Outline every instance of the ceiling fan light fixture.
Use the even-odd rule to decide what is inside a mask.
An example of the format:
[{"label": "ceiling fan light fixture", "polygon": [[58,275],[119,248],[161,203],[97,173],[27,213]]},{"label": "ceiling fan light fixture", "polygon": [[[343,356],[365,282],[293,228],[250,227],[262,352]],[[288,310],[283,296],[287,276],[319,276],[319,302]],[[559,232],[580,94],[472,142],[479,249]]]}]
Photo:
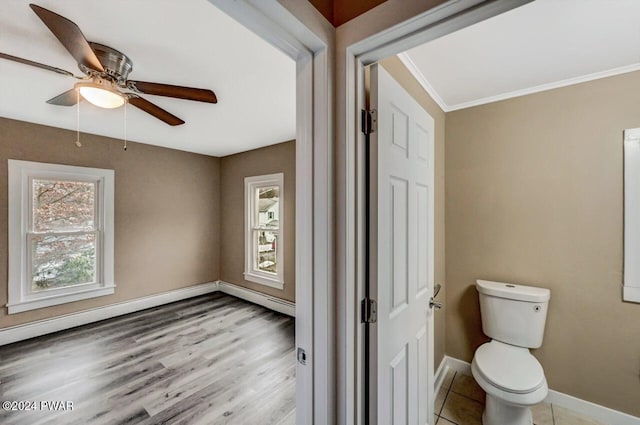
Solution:
[{"label": "ceiling fan light fixture", "polygon": [[111,109],[123,106],[126,101],[124,96],[120,93],[107,85],[108,84],[92,82],[93,83],[77,83],[75,87],[83,98],[94,105],[102,108]]}]

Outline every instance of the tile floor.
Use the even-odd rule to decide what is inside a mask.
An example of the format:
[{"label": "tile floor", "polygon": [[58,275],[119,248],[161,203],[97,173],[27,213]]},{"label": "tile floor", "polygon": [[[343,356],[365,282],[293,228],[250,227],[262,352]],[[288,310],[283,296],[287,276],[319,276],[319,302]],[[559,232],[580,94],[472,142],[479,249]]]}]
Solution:
[{"label": "tile floor", "polygon": [[[482,425],[481,417],[484,407],[485,394],[472,377],[449,369],[441,388],[436,397],[435,405],[436,419],[435,424],[440,425]],[[590,418],[556,405],[542,403],[532,408],[534,425],[605,425]]]}]

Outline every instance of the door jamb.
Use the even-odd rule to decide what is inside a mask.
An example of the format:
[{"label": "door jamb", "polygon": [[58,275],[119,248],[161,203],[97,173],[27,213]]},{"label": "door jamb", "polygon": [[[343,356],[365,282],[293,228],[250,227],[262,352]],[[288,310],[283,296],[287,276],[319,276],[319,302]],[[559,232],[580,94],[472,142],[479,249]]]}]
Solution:
[{"label": "door jamb", "polygon": [[[365,294],[365,257],[363,253],[365,242],[364,216],[366,212],[364,195],[364,153],[365,135],[360,131],[362,124],[360,111],[366,108],[364,67],[373,63],[520,6],[533,0],[452,0],[397,25],[346,47],[345,75],[347,80],[342,94],[346,101],[344,128],[338,128],[338,138],[345,137],[343,143],[337,143],[345,149],[337,154],[357,159],[347,164],[346,174],[355,176],[354,181],[344,181],[345,191],[356,196],[348,197],[343,209],[344,217],[356,217],[355,226],[344,226],[347,235],[338,235],[347,245],[341,249],[346,258],[344,264],[338,263],[337,277],[348,280],[337,284],[346,287],[353,287],[353,291],[345,293],[346,299],[341,303],[344,307],[345,329],[355,329],[354,344],[347,342],[339,349],[346,355],[344,388],[338,390],[338,394],[344,394],[344,404],[353,399],[356,405],[353,411],[345,405],[339,405],[338,409],[344,412],[353,412],[354,417],[339,418],[337,423],[364,425],[364,419],[364,351],[364,326],[360,322],[359,305]],[[356,285],[350,285],[348,281],[353,276]]]},{"label": "door jamb", "polygon": [[210,0],[208,1],[296,61],[296,236],[296,337],[296,347],[306,350],[305,364],[298,363],[296,369],[296,424],[334,424],[334,393],[333,362],[335,349],[333,323],[333,233],[326,230],[333,228],[333,136],[331,100],[331,42],[317,35],[294,16],[281,3],[261,0]]}]

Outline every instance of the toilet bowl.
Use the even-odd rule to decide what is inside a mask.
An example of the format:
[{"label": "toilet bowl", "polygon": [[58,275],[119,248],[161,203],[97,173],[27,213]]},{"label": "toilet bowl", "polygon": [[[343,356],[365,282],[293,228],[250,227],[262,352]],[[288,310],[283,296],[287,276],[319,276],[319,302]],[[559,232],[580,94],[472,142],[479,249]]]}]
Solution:
[{"label": "toilet bowl", "polygon": [[548,393],[548,387],[542,366],[528,349],[541,347],[550,293],[549,289],[478,280],[476,285],[479,295],[483,332],[493,340],[480,346],[475,352],[471,367],[472,375],[487,395],[482,420],[484,425],[533,425],[530,407],[543,401]]},{"label": "toilet bowl", "polygon": [[474,356],[471,368],[473,376],[480,386],[487,393],[483,421],[483,425],[529,425],[533,424],[530,407],[543,401],[548,393],[548,387],[541,364],[532,356],[527,348],[513,346],[496,341],[492,341],[479,347]]}]

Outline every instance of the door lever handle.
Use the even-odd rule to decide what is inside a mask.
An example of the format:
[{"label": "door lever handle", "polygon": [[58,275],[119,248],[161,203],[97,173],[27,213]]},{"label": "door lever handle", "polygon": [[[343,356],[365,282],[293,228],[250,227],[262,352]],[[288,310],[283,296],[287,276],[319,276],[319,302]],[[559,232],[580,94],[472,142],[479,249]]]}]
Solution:
[{"label": "door lever handle", "polygon": [[434,292],[433,296],[429,299],[429,307],[432,309],[440,309],[443,307],[443,303],[438,301],[433,300],[439,293],[442,287],[442,285],[440,284],[436,284],[434,288]]},{"label": "door lever handle", "polygon": [[442,287],[442,285],[440,284],[436,284],[434,288],[433,298],[437,297]]}]

